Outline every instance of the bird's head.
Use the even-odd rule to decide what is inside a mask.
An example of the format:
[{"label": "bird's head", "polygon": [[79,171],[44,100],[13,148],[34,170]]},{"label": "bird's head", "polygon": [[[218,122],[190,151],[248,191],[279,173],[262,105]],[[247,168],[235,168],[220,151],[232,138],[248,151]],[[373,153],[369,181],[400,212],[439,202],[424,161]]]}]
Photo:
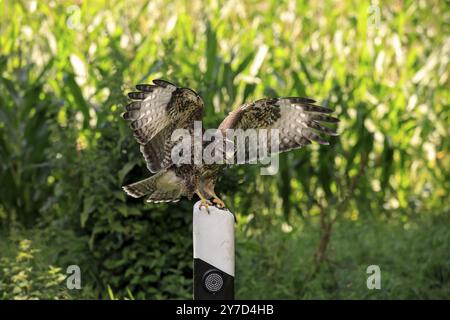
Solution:
[{"label": "bird's head", "polygon": [[202,99],[198,93],[193,90],[189,88],[182,88],[183,91],[185,99],[189,100],[195,104],[203,106],[204,104]]}]

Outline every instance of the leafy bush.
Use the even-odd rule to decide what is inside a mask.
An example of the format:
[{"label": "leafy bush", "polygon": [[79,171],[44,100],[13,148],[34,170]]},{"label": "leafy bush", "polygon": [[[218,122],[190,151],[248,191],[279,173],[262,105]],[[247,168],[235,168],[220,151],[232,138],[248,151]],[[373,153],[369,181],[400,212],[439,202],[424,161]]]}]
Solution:
[{"label": "leafy bush", "polygon": [[71,298],[65,286],[66,275],[63,273],[61,268],[50,265],[45,268],[40,265],[36,258],[40,250],[33,248],[30,240],[25,239],[20,241],[18,250],[15,258],[0,257],[0,299],[7,299],[25,300],[32,299],[67,299]]},{"label": "leafy bush", "polygon": [[[166,206],[147,205],[143,208],[140,200],[128,199],[122,191],[121,186],[133,180],[139,179],[146,174],[141,168],[144,168],[136,147],[130,138],[120,138],[117,122],[114,121],[97,130],[98,141],[92,142],[96,147],[78,150],[74,163],[67,163],[62,159],[53,172],[56,179],[56,187],[59,191],[53,208],[61,218],[62,228],[69,227],[76,228],[78,234],[85,238],[85,250],[89,250],[90,262],[82,258],[76,262],[84,271],[89,270],[86,281],[94,286],[102,298],[107,298],[107,284],[116,296],[126,296],[130,290],[137,298],[188,298],[191,293],[191,249],[192,243],[190,229],[191,222],[190,207],[186,201],[177,206],[170,205]],[[59,152],[66,152],[63,148]]]}]

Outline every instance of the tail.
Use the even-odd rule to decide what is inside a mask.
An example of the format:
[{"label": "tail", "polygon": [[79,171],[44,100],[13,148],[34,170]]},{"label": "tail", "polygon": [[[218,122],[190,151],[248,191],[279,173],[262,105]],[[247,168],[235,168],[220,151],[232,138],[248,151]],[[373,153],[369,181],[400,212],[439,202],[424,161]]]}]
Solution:
[{"label": "tail", "polygon": [[139,198],[148,195],[150,196],[145,201],[154,203],[163,202],[175,202],[179,200],[182,194],[181,189],[181,184],[182,180],[175,175],[173,171],[168,170],[164,170],[159,172],[151,177],[126,186],[121,187],[130,197]]},{"label": "tail", "polygon": [[152,194],[156,189],[156,175],[151,177],[134,183],[126,186],[123,186],[122,189],[130,196],[135,198],[139,198],[149,194]]},{"label": "tail", "polygon": [[175,190],[163,191],[158,190],[154,192],[146,199],[146,202],[152,203],[171,202],[178,202],[180,199],[181,195],[179,190]]}]

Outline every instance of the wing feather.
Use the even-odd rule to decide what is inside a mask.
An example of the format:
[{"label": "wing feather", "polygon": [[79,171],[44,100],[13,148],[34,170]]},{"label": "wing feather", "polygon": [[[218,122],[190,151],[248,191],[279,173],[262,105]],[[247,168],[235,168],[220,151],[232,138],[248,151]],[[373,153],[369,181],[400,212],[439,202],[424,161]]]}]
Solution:
[{"label": "wing feather", "polygon": [[[323,123],[338,123],[338,119],[329,115],[334,111],[328,108],[316,105],[314,100],[306,98],[296,97],[288,97],[284,98],[268,98],[245,104],[241,106],[236,110],[232,112],[224,119],[219,128],[225,135],[226,129],[278,129],[280,134],[279,139],[279,152],[287,151],[292,149],[296,149],[309,144],[313,141],[322,144],[329,144],[323,136],[334,136],[338,135],[336,131],[324,125]],[[250,161],[255,159],[246,158],[246,160]],[[247,143],[245,150],[249,150]]]},{"label": "wing feather", "polygon": [[192,90],[187,88],[180,88],[169,82],[164,80],[153,80],[153,84],[139,84],[135,87],[138,91],[129,93],[128,96],[132,101],[126,107],[122,117],[130,123],[135,138],[141,146],[140,149],[146,161],[148,169],[152,172],[156,172],[166,167],[171,164],[167,151],[173,142],[170,139],[174,130],[181,128],[186,129],[192,127],[195,120],[202,121],[203,100]]}]

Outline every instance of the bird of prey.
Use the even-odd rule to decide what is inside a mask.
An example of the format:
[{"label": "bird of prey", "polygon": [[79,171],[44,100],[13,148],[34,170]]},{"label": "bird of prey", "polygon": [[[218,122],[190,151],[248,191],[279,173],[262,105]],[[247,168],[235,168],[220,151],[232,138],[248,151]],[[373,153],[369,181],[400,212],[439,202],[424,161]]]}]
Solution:
[{"label": "bird of prey", "polygon": [[[136,198],[147,196],[146,202],[175,202],[184,196],[190,199],[197,193],[203,207],[208,208],[212,201],[217,207],[222,208],[226,205],[216,194],[214,190],[217,177],[224,164],[212,164],[178,163],[171,158],[171,151],[177,142],[171,138],[175,129],[185,129],[190,135],[194,135],[194,121],[202,121],[204,104],[200,96],[192,89],[179,87],[165,80],[153,80],[153,84],[140,84],[136,86],[137,91],[128,93],[130,100],[122,117],[129,122],[149,170],[153,175],[143,180],[123,187],[124,191],[129,195]],[[337,136],[337,132],[322,123],[337,123],[338,119],[329,115],[333,110],[315,104],[315,100],[298,97],[285,97],[283,98],[267,98],[244,104],[233,111],[223,120],[218,129],[223,136],[230,129],[256,129],[278,129],[279,140],[278,153],[302,147],[314,141],[320,144],[328,144],[321,135]]]}]

